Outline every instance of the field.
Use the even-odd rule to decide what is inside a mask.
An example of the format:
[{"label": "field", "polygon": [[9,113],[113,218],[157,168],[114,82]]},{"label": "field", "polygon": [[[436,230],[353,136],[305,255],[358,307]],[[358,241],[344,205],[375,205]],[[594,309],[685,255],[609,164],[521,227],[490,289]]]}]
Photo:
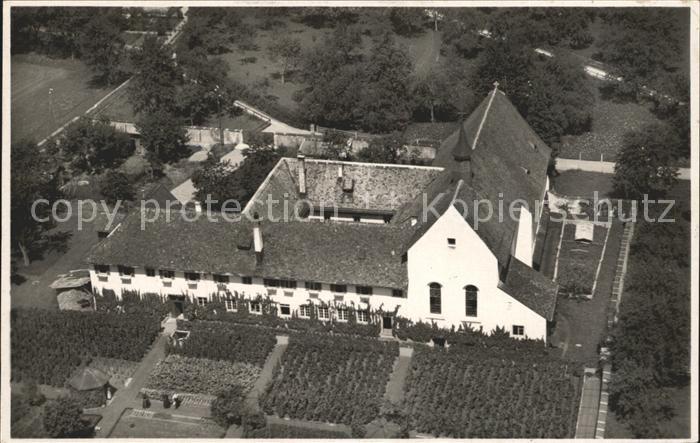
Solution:
[{"label": "field", "polygon": [[565,291],[570,290],[574,291],[573,286],[578,294],[591,295],[593,290],[596,274],[607,237],[608,228],[596,225],[594,229],[593,241],[591,243],[575,241],[576,224],[565,224],[559,254],[557,276],[556,281],[561,285],[560,290]]},{"label": "field", "polygon": [[306,427],[299,427],[281,423],[268,423],[264,428],[249,431],[244,438],[253,438],[302,439],[308,438],[319,439],[342,439],[350,437],[347,432],[321,429],[314,429]]},{"label": "field", "polygon": [[[278,36],[281,31],[290,36],[299,40],[304,51],[308,50],[321,41],[324,37],[332,32],[331,28],[314,28],[287,18],[283,21],[281,25],[270,30],[257,29],[250,45],[246,50],[234,46],[230,52],[221,56],[230,66],[229,77],[267,95],[273,96],[281,106],[291,110],[296,109],[296,103],[293,99],[294,93],[302,89],[304,84],[297,82],[294,75],[289,75],[284,84],[279,79],[275,79],[280,71],[280,67],[273,62],[267,55],[267,48]],[[440,36],[432,31],[428,31],[411,38],[396,36],[397,43],[404,46],[414,63],[414,73],[419,76],[424,75],[439,55],[439,51],[441,44]],[[370,46],[370,38],[363,36],[363,51],[369,54]],[[258,27],[257,18],[251,17],[247,21],[254,28]]]},{"label": "field", "polygon": [[592,111],[592,124],[591,131],[577,136],[567,136],[563,137],[559,156],[563,158],[571,158],[587,160],[594,160],[615,161],[616,155],[622,145],[622,138],[626,132],[638,130],[658,121],[646,105],[635,103],[620,103],[604,99],[600,95],[598,88],[603,83],[597,80],[592,79],[588,80],[595,83],[594,91],[595,101]]},{"label": "field", "polygon": [[81,115],[109,92],[109,88],[99,88],[91,85],[92,73],[83,63],[77,60],[61,59],[53,59],[43,56],[28,54],[26,55],[12,55],[11,60],[11,141],[15,142],[24,139],[39,141],[76,116]]},{"label": "field", "polygon": [[312,334],[293,334],[280,364],[276,369],[273,379],[261,401],[261,406],[266,414],[312,421],[349,424],[356,423],[365,424],[373,420],[378,414],[381,401],[395,360],[398,355],[398,345],[394,342],[383,342],[373,339],[327,336]]},{"label": "field", "polygon": [[213,421],[192,417],[174,416],[163,413],[152,413],[130,409],[126,409],[110,434],[109,438],[222,438],[226,430],[216,425]]},{"label": "field", "polygon": [[558,438],[573,437],[580,389],[578,378],[573,376],[574,366],[544,357],[529,358],[524,351],[505,359],[499,352],[471,350],[467,352],[424,348],[415,350],[406,386],[406,405],[412,426],[417,432],[445,438]]},{"label": "field", "polygon": [[558,194],[567,196],[576,197],[593,198],[597,190],[599,198],[608,197],[612,191],[612,181],[613,175],[596,172],[583,171],[579,170],[562,171],[554,180],[553,188]]}]

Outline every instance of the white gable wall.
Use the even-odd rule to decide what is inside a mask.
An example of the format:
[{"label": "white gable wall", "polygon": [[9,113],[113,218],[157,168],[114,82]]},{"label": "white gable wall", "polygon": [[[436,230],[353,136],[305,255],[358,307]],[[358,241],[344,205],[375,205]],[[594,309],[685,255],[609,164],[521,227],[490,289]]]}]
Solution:
[{"label": "white gable wall", "polygon": [[[478,235],[468,224],[456,208],[450,207],[409,250],[407,260],[409,281],[406,304],[399,311],[399,315],[415,320],[432,321],[443,327],[458,326],[469,321],[471,326],[489,332],[501,325],[510,333],[513,325],[524,326],[526,336],[531,338],[546,339],[546,320],[500,289],[497,259]],[[466,317],[466,300],[464,287],[472,284],[479,289],[477,317]],[[430,314],[429,285],[432,281],[442,285],[442,314]],[[453,248],[448,245],[448,238],[454,238],[457,243]]]},{"label": "white gable wall", "polygon": [[517,259],[531,267],[532,267],[532,259],[534,251],[533,222],[533,217],[530,211],[523,206],[521,206],[519,212],[518,228],[516,236],[515,250],[514,255]]}]

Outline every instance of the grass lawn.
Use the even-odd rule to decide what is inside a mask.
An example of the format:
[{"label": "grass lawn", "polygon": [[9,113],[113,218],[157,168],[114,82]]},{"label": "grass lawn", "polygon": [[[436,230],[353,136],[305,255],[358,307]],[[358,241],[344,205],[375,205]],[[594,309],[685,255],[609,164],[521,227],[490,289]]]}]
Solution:
[{"label": "grass lawn", "polygon": [[592,126],[590,131],[577,136],[567,136],[563,137],[559,156],[563,158],[580,158],[584,160],[601,160],[601,154],[604,161],[615,161],[616,155],[622,145],[623,136],[626,132],[638,130],[659,121],[651,112],[647,105],[632,102],[628,103],[622,103],[603,99],[600,95],[598,88],[603,82],[594,79],[590,79],[594,84],[593,90],[595,98],[595,103],[592,110]]},{"label": "grass lawn", "polygon": [[[13,142],[26,138],[39,141],[76,116],[80,115],[108,93],[111,88],[98,88],[91,85],[93,74],[88,67],[78,60],[62,59],[52,59],[45,56],[29,54],[11,56],[11,138]],[[53,89],[53,93],[49,96],[49,89]]]},{"label": "grass lawn", "polygon": [[157,413],[149,418],[132,416],[132,409],[126,409],[109,435],[110,438],[220,438],[224,436],[225,430],[210,420],[206,420],[195,417],[173,416],[169,414]]},{"label": "grass lawn", "polygon": [[[248,86],[253,87],[269,96],[275,97],[280,105],[289,109],[295,109],[297,105],[293,98],[294,93],[302,89],[304,85],[296,80],[294,75],[289,75],[286,82],[282,84],[281,79],[274,79],[281,71],[280,66],[267,56],[267,47],[276,40],[281,30],[293,38],[299,40],[303,49],[307,50],[320,43],[325,36],[332,33],[333,28],[314,28],[287,18],[282,26],[269,30],[265,30],[258,28],[253,38],[254,49],[245,50],[233,45],[230,52],[220,56],[230,65],[229,77]],[[433,64],[437,62],[441,45],[440,34],[432,31],[428,31],[409,38],[395,35],[397,43],[404,46],[414,64],[414,73],[419,76],[424,76]],[[368,56],[371,46],[371,38],[363,36],[363,52]],[[257,26],[255,16],[248,19],[253,28]]]},{"label": "grass lawn", "polygon": [[590,294],[593,289],[599,262],[601,257],[606,240],[608,228],[602,226],[595,226],[593,240],[591,243],[575,241],[576,225],[572,224],[565,225],[559,253],[557,277],[557,281],[561,284],[565,281],[570,281],[575,280],[585,289],[584,294]]},{"label": "grass lawn", "polygon": [[131,123],[135,122],[135,111],[129,101],[129,92],[128,94],[129,84],[115,93],[97,107],[91,114],[92,117],[97,118],[105,117],[112,121],[127,122]]},{"label": "grass lawn", "polygon": [[609,196],[612,191],[612,181],[613,175],[596,172],[583,171],[579,170],[570,170],[561,172],[554,178],[552,187],[557,194],[575,197],[594,198],[594,191],[598,191],[598,196],[601,198]]}]

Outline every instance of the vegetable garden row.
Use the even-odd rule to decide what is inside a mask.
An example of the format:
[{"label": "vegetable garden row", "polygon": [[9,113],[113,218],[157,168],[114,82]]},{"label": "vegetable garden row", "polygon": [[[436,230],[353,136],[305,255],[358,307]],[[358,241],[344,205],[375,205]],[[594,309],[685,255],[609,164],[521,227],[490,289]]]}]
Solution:
[{"label": "vegetable garden row", "polygon": [[575,429],[579,392],[578,378],[573,375],[573,368],[564,363],[538,356],[531,357],[525,354],[520,358],[512,355],[508,358],[496,357],[492,351],[482,352],[475,348],[470,352],[436,349],[419,348],[413,355],[411,369],[406,384],[406,407],[413,427],[416,431],[441,437],[462,438],[560,438],[573,437]]},{"label": "vegetable garden row", "polygon": [[374,339],[355,337],[293,334],[272,381],[261,401],[261,406],[266,414],[315,421],[349,424],[365,424],[377,417],[384,392],[392,370],[393,364],[398,355],[398,344],[394,342],[384,342]]},{"label": "vegetable garden row", "polygon": [[158,317],[150,314],[138,313],[53,311],[37,309],[19,309],[11,310],[11,376],[13,381],[33,380],[38,383],[62,387],[76,368],[96,357],[103,357],[136,361],[140,361],[160,331],[160,322]]}]

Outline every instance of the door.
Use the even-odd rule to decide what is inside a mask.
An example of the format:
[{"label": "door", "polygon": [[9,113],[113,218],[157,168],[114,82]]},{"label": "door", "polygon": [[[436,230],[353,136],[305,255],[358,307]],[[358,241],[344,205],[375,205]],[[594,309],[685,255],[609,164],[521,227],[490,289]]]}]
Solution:
[{"label": "door", "polygon": [[383,316],[382,324],[383,328],[384,329],[391,330],[392,328],[392,317],[390,316]]},{"label": "door", "polygon": [[176,317],[184,313],[184,301],[185,295],[169,295],[169,299],[172,305],[171,312],[174,317]]}]

